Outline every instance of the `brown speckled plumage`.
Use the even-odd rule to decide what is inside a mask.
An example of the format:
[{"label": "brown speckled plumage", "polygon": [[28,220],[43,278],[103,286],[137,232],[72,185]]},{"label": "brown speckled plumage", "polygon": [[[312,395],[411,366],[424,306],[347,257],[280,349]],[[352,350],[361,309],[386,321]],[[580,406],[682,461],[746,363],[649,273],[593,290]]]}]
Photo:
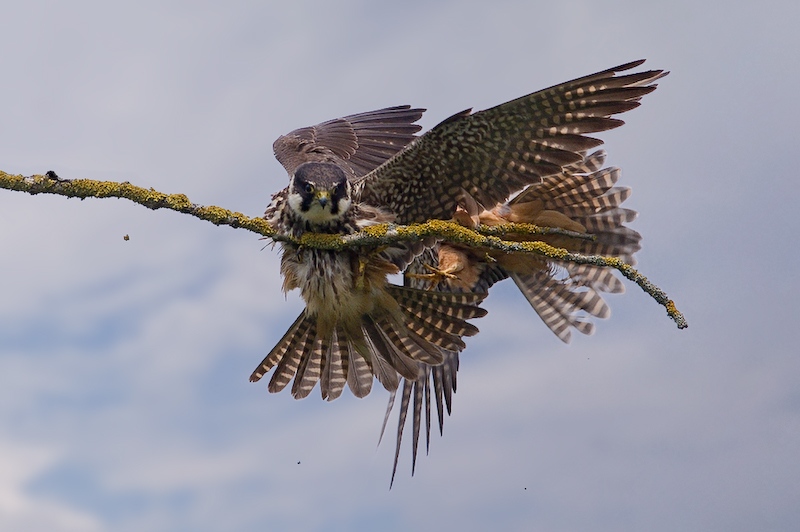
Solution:
[{"label": "brown speckled plumage", "polygon": [[[495,202],[495,196],[487,198],[483,191],[468,190],[469,198],[483,198],[482,202],[455,200],[461,209],[454,218],[461,223],[495,225],[508,222],[530,223],[594,234],[593,241],[554,236],[539,238],[553,245],[584,253],[618,257],[635,265],[634,253],[640,248],[640,234],[622,224],[635,220],[636,212],[619,206],[630,196],[630,189],[614,186],[621,174],[618,168],[602,168],[607,154],[600,149],[588,156],[585,151],[575,153],[576,159],[559,167],[556,173],[541,176],[541,182],[530,185],[524,192],[509,200],[509,195]],[[419,256],[406,270],[420,275],[428,272],[420,266],[424,261],[454,275],[456,279],[442,277],[430,282],[407,278],[406,285],[437,290],[486,292],[495,282],[511,277],[545,324],[564,342],[570,342],[571,328],[588,335],[594,331],[594,325],[588,318],[607,318],[611,312],[598,292],[621,293],[625,287],[609,269],[556,261],[544,261],[536,257],[490,254],[493,260],[486,260],[486,250],[461,248],[440,243],[431,251]],[[447,352],[444,365],[433,367],[421,365],[417,380],[403,380],[393,477],[395,472],[408,409],[412,406],[412,475],[415,467],[423,407],[426,426],[426,449],[430,442],[430,397],[432,388],[436,399],[440,434],[443,426],[444,404],[450,413],[459,362],[459,352]],[[616,93],[628,83],[642,91],[621,91],[634,97],[628,104],[632,108],[639,98],[656,87],[651,83],[664,75],[661,70],[616,78],[605,86]],[[509,103],[536,100],[536,94],[562,94],[571,87],[597,84],[611,72],[639,64],[637,62],[534,94]],[[622,121],[607,119],[614,122],[592,122],[597,128],[604,124],[615,128]],[[393,392],[388,405],[383,429],[396,399]],[[596,147],[601,141],[583,144],[584,148]]]},{"label": "brown speckled plumage", "polygon": [[[536,92],[473,115],[470,110],[455,114],[420,137],[415,137],[423,110],[401,106],[345,117],[291,132],[275,141],[274,152],[291,177],[290,187],[275,195],[264,216],[276,230],[297,236],[308,231],[347,234],[371,224],[389,221],[406,224],[438,219],[487,224],[519,221],[596,234],[597,241],[564,241],[564,237],[541,238],[583,253],[619,256],[628,262],[639,247],[639,234],[623,226],[636,214],[620,207],[630,190],[614,186],[620,172],[615,168],[601,169],[604,152],[585,155],[603,142],[589,135],[621,126],[624,122],[611,116],[636,108],[641,98],[656,88],[655,81],[666,74],[661,70],[627,73],[644,62],[636,61]],[[413,396],[413,464],[416,459],[423,404],[429,442],[432,381],[441,431],[445,406],[449,414],[463,338],[478,332],[467,320],[485,314],[477,305],[493,283],[511,276],[541,318],[562,340],[569,341],[571,327],[588,334],[594,328],[585,316],[606,317],[609,312],[598,291],[621,292],[621,283],[606,270],[527,257],[475,251],[429,241],[377,250],[329,252],[283,244],[282,270],[285,289],[299,288],[308,307],[250,378],[256,381],[275,366],[269,389],[277,392],[295,378],[291,393],[304,398],[319,380],[323,398],[338,398],[346,383],[359,398],[370,392],[373,375],[391,392],[390,411],[399,382],[404,380],[396,445],[398,454],[404,422]],[[406,288],[386,284],[386,275],[395,271],[426,273],[423,263],[456,272],[456,278],[439,278],[430,291],[423,281],[406,277]],[[331,177],[322,188],[298,177],[309,173],[310,164],[346,176],[347,196],[335,195],[341,184]]]},{"label": "brown speckled plumage", "polygon": [[[465,347],[462,337],[476,334],[478,329],[465,321],[486,314],[477,306],[484,294],[439,294],[388,285],[387,275],[401,271],[424,247],[424,243],[401,244],[380,250],[326,251],[282,243],[281,270],[286,291],[298,288],[307,305],[303,313],[250,377],[254,381],[260,380],[270,369],[275,368],[268,387],[271,392],[283,390],[294,376],[291,392],[295,398],[306,397],[319,381],[323,398],[331,400],[340,395],[346,383],[359,398],[370,392],[373,375],[389,391],[397,388],[400,378],[416,379],[419,363],[439,365],[443,360],[437,346],[459,350]],[[383,206],[360,202],[352,190],[352,182],[413,139],[419,126],[413,124],[423,112],[403,106],[352,116],[297,130],[278,139],[273,148],[291,176],[290,186],[275,195],[264,216],[276,230],[299,238],[305,232],[348,234],[368,225],[392,221],[395,215]]]}]

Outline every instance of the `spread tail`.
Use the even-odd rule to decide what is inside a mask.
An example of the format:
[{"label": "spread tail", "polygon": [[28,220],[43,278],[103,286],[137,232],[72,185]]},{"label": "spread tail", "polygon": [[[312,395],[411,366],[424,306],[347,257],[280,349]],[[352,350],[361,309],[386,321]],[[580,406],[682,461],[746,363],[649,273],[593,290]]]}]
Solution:
[{"label": "spread tail", "polygon": [[477,306],[486,294],[457,294],[425,291],[389,285],[387,291],[398,305],[395,313],[384,309],[362,316],[360,324],[337,323],[323,331],[318,325],[316,317],[302,313],[250,377],[251,382],[258,381],[274,367],[275,369],[268,386],[270,392],[277,392],[285,388],[293,376],[292,395],[298,399],[306,397],[319,380],[322,397],[329,400],[339,398],[346,383],[356,397],[365,397],[371,390],[373,374],[389,392],[396,390],[402,377],[416,381],[421,363],[438,367],[443,361],[442,350],[459,351],[465,347],[462,337],[475,335],[479,330],[465,320],[486,315],[485,310]]}]

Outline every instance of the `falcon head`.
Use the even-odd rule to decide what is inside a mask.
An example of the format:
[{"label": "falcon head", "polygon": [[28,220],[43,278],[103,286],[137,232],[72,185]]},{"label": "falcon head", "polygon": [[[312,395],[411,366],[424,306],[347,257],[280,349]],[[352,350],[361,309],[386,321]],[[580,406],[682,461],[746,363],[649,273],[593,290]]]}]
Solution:
[{"label": "falcon head", "polygon": [[315,224],[320,224],[337,220],[343,216],[351,206],[351,186],[343,170],[334,164],[326,163],[308,162],[299,166],[290,181],[288,199],[288,203],[291,208],[300,218]]}]

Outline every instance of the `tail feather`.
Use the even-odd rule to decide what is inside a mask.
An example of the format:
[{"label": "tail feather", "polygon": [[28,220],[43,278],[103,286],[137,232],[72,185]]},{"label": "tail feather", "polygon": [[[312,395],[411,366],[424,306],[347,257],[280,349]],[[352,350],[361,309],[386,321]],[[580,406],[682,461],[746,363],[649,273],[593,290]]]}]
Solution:
[{"label": "tail feather", "polygon": [[275,372],[269,382],[268,389],[272,394],[281,391],[289,382],[295,374],[300,363],[303,358],[308,356],[313,347],[313,344],[316,337],[316,326],[315,321],[305,318],[297,334],[297,340],[278,363]]},{"label": "tail feather", "polygon": [[[417,364],[410,358],[409,354],[404,353],[400,350],[398,345],[391,340],[389,336],[399,336],[394,329],[394,325],[386,318],[380,320],[376,322],[372,317],[366,316],[364,320],[364,327],[378,356],[373,356],[372,359],[373,364],[381,361],[385,361],[387,366],[397,371],[388,371],[396,376],[397,372],[407,378],[416,379],[417,375]],[[386,389],[396,389],[396,384],[392,387]]]},{"label": "tail feather", "polygon": [[397,370],[391,366],[387,359],[392,356],[392,351],[391,347],[386,345],[380,333],[375,327],[371,319],[367,319],[362,324],[362,329],[365,341],[363,346],[369,346],[368,350],[364,351],[359,343],[355,344],[359,353],[366,361],[372,373],[387,390],[396,390],[399,384],[399,380]]},{"label": "tail feather", "polygon": [[[444,383],[442,367],[438,366],[431,368],[433,374],[434,390],[436,402],[439,424],[440,436],[443,435],[444,409],[443,401]],[[448,414],[450,413],[449,402],[448,403]]]},{"label": "tail feather", "polygon": [[291,393],[297,399],[306,398],[321,377],[321,371],[325,364],[326,355],[329,350],[329,342],[318,333],[310,351],[302,360],[296,374]]},{"label": "tail feather", "polygon": [[268,386],[270,392],[280,392],[294,378],[291,393],[297,399],[307,397],[319,380],[322,398],[332,400],[340,396],[346,383],[358,398],[370,393],[373,375],[389,391],[397,390],[400,377],[413,381],[418,379],[421,364],[440,365],[444,359],[443,350],[461,351],[465,346],[461,336],[471,336],[479,332],[476,327],[464,320],[485,315],[486,311],[477,306],[486,294],[452,294],[389,286],[386,291],[397,302],[397,306],[385,305],[368,314],[361,315],[361,324],[344,322],[318,326],[317,318],[303,313],[251,376],[251,380],[259,380],[269,369],[276,368]]},{"label": "tail feather", "polygon": [[304,320],[305,313],[301,314],[290,327],[278,343],[250,376],[250,381],[255,382],[259,380],[276,364],[282,360],[284,356],[293,345],[297,336],[305,333],[306,329],[311,324]]},{"label": "tail feather", "polygon": [[348,347],[343,333],[340,328],[336,328],[333,333],[330,349],[327,358],[327,364],[324,364],[320,382],[322,398],[331,401],[340,396],[347,381]]},{"label": "tail feather", "polygon": [[366,360],[357,352],[352,342],[348,342],[348,357],[347,380],[348,385],[354,396],[362,398],[369,394],[371,390],[373,379],[372,371]]},{"label": "tail feather", "polygon": [[564,206],[575,204],[595,197],[602,194],[614,185],[621,175],[620,169],[612,167],[599,170],[605,159],[604,149],[594,153],[587,159],[569,166],[564,171],[552,176],[544,177],[541,183],[530,186],[525,191],[509,201],[509,205],[537,200],[541,200],[547,209],[559,210]]}]

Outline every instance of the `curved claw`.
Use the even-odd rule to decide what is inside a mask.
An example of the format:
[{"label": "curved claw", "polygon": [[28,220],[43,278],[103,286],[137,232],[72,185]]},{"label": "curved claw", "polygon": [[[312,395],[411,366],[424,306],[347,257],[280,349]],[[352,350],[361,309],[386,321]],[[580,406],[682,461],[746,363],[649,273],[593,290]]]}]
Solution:
[{"label": "curved claw", "polygon": [[432,290],[441,282],[447,279],[455,280],[459,280],[458,276],[452,273],[456,268],[451,266],[445,269],[440,269],[427,263],[421,264],[432,273],[426,274],[417,274],[406,272],[405,275],[412,278],[428,281],[430,284],[427,289]]}]

